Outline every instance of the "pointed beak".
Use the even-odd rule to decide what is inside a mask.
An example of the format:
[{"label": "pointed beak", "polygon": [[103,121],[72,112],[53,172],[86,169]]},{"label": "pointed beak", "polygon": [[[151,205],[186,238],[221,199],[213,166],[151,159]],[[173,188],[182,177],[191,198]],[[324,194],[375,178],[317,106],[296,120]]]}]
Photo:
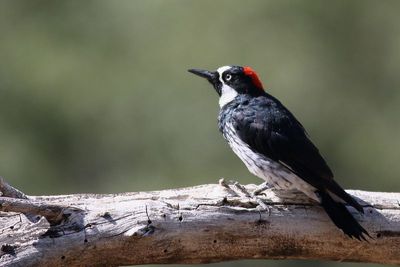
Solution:
[{"label": "pointed beak", "polygon": [[221,84],[219,80],[219,73],[216,71],[212,71],[197,69],[190,69],[188,70],[191,74],[192,73],[203,78],[205,78],[213,85],[216,90],[218,94],[220,94]]},{"label": "pointed beak", "polygon": [[211,80],[215,79],[218,74],[218,73],[205,70],[197,69],[188,69],[189,72],[201,77],[205,78],[211,82]]}]

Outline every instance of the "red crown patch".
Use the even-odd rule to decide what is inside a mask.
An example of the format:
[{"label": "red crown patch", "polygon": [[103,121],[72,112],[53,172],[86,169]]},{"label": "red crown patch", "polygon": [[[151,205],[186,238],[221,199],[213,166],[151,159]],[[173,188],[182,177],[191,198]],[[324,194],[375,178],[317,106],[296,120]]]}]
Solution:
[{"label": "red crown patch", "polygon": [[257,74],[251,67],[245,66],[244,68],[243,66],[244,73],[245,75],[250,77],[254,86],[255,86],[260,89],[263,90],[263,86]]}]

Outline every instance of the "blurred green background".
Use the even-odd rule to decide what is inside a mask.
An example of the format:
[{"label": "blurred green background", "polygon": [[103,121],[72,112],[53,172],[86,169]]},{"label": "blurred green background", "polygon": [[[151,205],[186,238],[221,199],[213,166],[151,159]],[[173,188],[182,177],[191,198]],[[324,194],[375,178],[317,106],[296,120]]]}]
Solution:
[{"label": "blurred green background", "polygon": [[[399,137],[400,133],[400,1],[313,1],[288,0],[264,1],[9,1],[0,1],[0,175],[28,194],[63,194],[85,192],[105,193],[164,189],[216,182],[221,176],[245,183],[261,183],[259,179],[253,177],[231,151],[217,130],[216,119],[218,110],[217,95],[208,83],[188,73],[187,69],[193,67],[212,69],[229,64],[250,65],[258,72],[269,92],[280,99],[302,122],[336,174],[336,179],[346,188],[380,191],[400,191]],[[356,266],[351,264],[287,261],[244,261],[212,265],[217,266]]]}]

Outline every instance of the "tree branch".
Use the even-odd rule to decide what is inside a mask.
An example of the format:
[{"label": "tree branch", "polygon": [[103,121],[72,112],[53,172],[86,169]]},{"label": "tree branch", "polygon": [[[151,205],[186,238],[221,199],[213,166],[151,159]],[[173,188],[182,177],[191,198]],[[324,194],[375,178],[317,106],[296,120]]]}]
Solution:
[{"label": "tree branch", "polygon": [[400,194],[356,191],[348,190],[365,208],[365,216],[349,208],[374,238],[365,243],[350,239],[334,226],[318,204],[312,202],[300,193],[268,190],[260,198],[268,207],[268,211],[259,210],[257,201],[246,192],[257,190],[255,185],[242,186],[224,182],[187,188],[158,191],[101,195],[89,194],[50,196],[26,196],[0,179],[0,189],[3,194],[0,198],[0,265],[35,266],[69,266],[102,265],[111,266],[141,264],[180,263],[204,263],[243,259],[312,259],[400,264]]}]

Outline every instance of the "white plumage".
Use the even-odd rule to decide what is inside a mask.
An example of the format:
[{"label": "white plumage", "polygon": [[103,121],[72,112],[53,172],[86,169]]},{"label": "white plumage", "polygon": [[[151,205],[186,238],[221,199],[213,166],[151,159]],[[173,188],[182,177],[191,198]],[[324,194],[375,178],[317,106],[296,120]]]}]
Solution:
[{"label": "white plumage", "polygon": [[264,180],[273,187],[279,189],[288,190],[297,189],[316,201],[320,202],[319,198],[315,193],[316,189],[295,174],[288,168],[278,162],[272,160],[265,156],[255,152],[245,143],[239,138],[232,124],[227,123],[223,134],[225,138],[234,152],[244,163],[250,172],[256,176]]}]

